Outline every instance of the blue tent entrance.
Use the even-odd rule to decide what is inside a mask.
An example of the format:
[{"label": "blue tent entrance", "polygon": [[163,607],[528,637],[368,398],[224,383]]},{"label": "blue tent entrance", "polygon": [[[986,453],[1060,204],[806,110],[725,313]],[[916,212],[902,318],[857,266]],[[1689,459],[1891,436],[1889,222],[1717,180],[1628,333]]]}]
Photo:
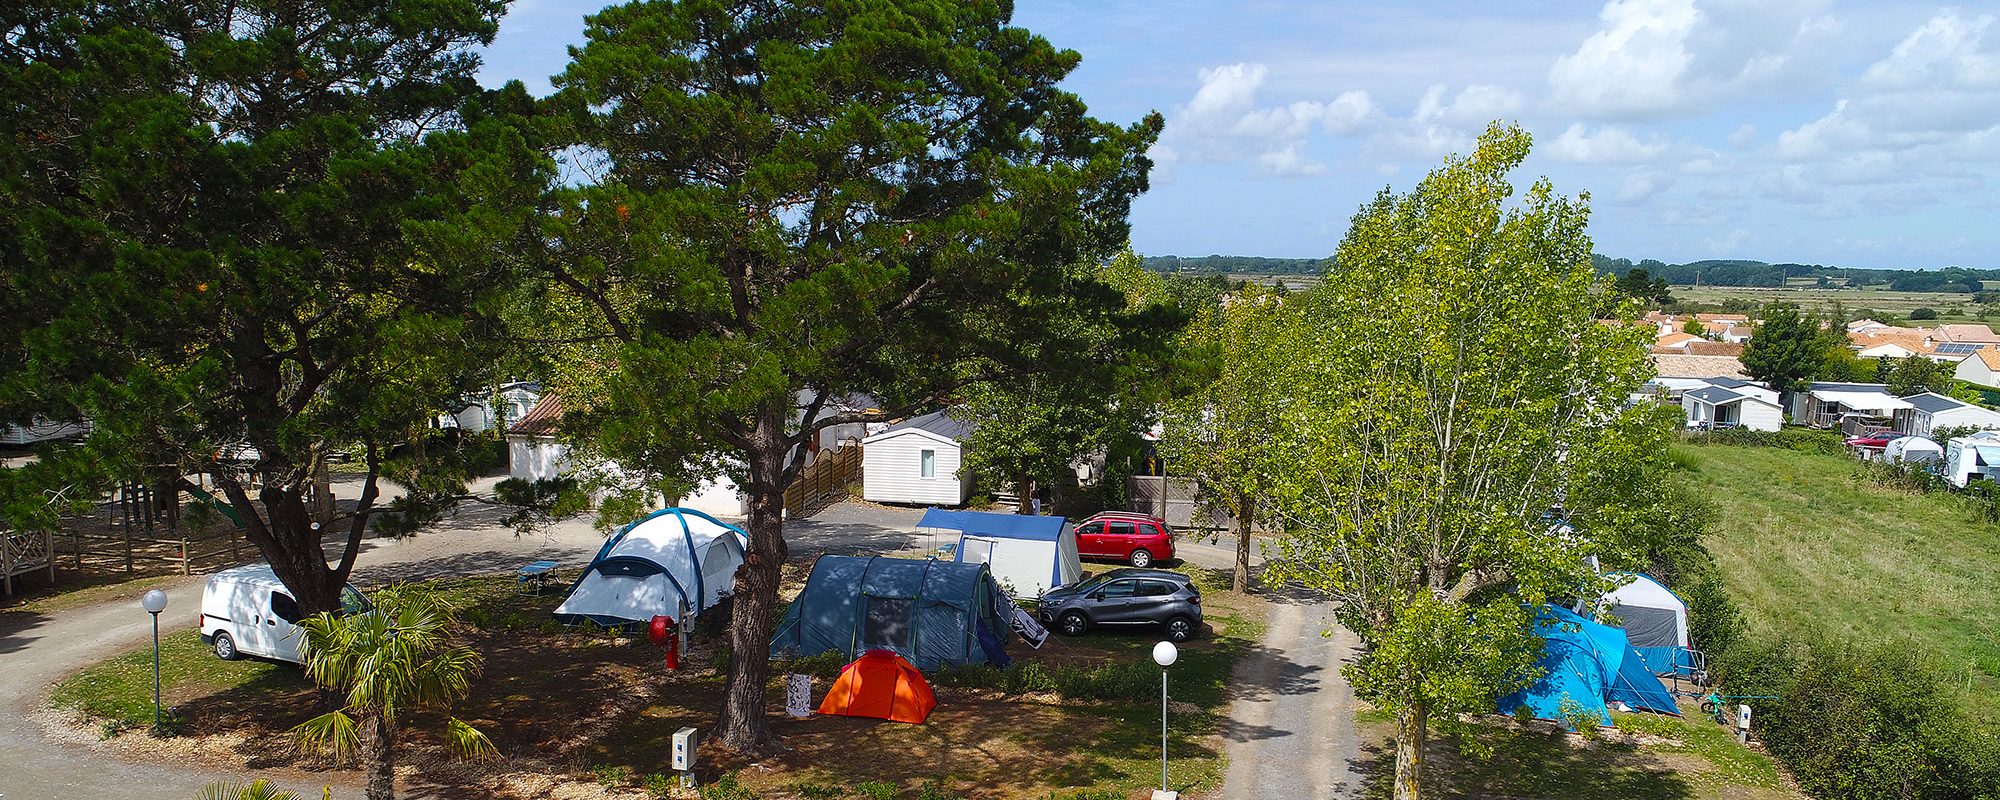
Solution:
[{"label": "blue tent entrance", "polygon": [[1534,683],[1499,700],[1497,709],[1504,714],[1525,706],[1536,718],[1560,721],[1564,700],[1571,700],[1605,724],[1610,724],[1607,701],[1620,701],[1634,708],[1679,716],[1673,696],[1632,649],[1623,630],[1593,622],[1564,609],[1544,605],[1537,609],[1535,634],[1544,640],[1544,653],[1538,665],[1546,674]]}]

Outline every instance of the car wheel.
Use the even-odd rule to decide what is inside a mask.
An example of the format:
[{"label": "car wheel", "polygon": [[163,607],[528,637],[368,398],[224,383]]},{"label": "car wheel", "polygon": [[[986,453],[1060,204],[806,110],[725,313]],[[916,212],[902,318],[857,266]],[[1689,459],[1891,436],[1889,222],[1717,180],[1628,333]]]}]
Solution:
[{"label": "car wheel", "polygon": [[1136,568],[1144,568],[1149,566],[1153,560],[1152,554],[1145,548],[1136,549],[1130,554],[1129,559],[1130,565]]},{"label": "car wheel", "polygon": [[212,644],[215,654],[219,659],[227,661],[237,660],[241,655],[235,646],[233,640],[227,632],[219,632],[214,635]]},{"label": "car wheel", "polygon": [[1072,611],[1065,614],[1059,619],[1058,626],[1059,631],[1067,636],[1078,636],[1087,632],[1090,624],[1088,620],[1081,612]]},{"label": "car wheel", "polygon": [[1189,640],[1194,634],[1195,627],[1192,620],[1183,616],[1176,616],[1166,621],[1165,625],[1168,639],[1173,642],[1180,643]]}]

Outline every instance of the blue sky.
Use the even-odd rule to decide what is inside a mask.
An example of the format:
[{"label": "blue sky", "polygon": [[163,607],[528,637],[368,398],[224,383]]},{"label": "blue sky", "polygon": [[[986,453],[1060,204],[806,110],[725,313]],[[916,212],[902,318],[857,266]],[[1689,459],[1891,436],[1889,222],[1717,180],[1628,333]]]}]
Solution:
[{"label": "blue sky", "polygon": [[[1513,3],[1128,0],[1017,0],[1015,22],[1084,56],[1067,84],[1102,118],[1127,123],[1154,109],[1167,115],[1151,191],[1135,204],[1132,245],[1145,254],[1317,257],[1331,254],[1356,207],[1385,186],[1405,190],[1447,153],[1463,151],[1492,118],[1518,121],[1536,136],[1536,150],[1517,185],[1547,174],[1564,194],[1591,193],[1596,250],[1611,256],[1672,261],[1735,258],[1872,267],[2000,266],[2000,7],[1882,0],[1634,0]],[[485,58],[484,82],[521,79],[538,94],[561,68],[594,2],[518,0]]]}]

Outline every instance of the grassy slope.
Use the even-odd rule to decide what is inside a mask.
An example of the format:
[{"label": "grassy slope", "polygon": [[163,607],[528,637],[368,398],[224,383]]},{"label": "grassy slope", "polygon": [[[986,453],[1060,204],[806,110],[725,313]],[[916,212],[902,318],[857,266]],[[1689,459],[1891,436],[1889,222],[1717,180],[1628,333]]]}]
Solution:
[{"label": "grassy slope", "polygon": [[1967,675],[1972,707],[1989,718],[2000,718],[2000,593],[2000,527],[1980,522],[1952,496],[1916,496],[1858,481],[1851,460],[1771,448],[1706,446],[1685,448],[1700,463],[1694,479],[1709,486],[1721,510],[1719,530],[1708,543],[1753,628],[1767,633],[1814,626],[1859,637],[1909,636],[1936,650],[1952,668]]}]

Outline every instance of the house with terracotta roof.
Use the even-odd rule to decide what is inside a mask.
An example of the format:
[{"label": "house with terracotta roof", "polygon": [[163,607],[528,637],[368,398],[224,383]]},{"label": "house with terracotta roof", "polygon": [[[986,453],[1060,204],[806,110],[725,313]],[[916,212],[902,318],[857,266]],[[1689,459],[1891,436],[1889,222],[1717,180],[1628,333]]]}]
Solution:
[{"label": "house with terracotta roof", "polygon": [[1938,338],[1945,342],[1982,344],[1991,345],[2000,344],[2000,334],[1995,334],[1988,325],[1971,323],[1949,323],[1938,325],[1935,331]]},{"label": "house with terracotta roof", "polygon": [[1984,348],[1959,362],[1954,374],[1957,379],[1982,386],[2000,388],[2000,348]]},{"label": "house with terracotta roof", "polygon": [[1649,356],[1655,367],[1657,375],[1663,378],[1714,378],[1721,377],[1748,378],[1740,360],[1736,356],[1670,354],[1654,353]]},{"label": "house with terracotta roof", "polygon": [[1656,352],[1676,351],[1681,352],[1686,352],[1686,346],[1693,342],[1707,341],[1702,336],[1681,332],[1673,332],[1658,336],[1653,346]]}]

